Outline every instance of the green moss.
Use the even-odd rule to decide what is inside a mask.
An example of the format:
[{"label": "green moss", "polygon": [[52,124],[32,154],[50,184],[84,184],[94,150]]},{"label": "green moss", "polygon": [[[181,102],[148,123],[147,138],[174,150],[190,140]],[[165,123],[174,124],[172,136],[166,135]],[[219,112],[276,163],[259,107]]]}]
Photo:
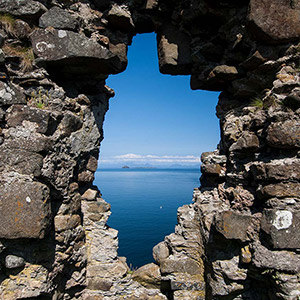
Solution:
[{"label": "green moss", "polygon": [[256,107],[263,109],[264,105],[264,104],[263,100],[259,97],[255,97],[251,100],[250,104],[251,106]]}]

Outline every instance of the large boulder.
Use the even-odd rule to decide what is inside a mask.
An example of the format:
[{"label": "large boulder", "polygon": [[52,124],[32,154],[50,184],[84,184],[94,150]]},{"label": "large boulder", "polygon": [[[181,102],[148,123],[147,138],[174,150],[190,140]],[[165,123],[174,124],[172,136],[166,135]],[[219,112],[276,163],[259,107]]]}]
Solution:
[{"label": "large boulder", "polygon": [[132,278],[140,283],[144,286],[148,288],[160,288],[161,278],[161,276],[159,266],[153,263],[152,263],[145,265],[136,270],[132,275]]},{"label": "large boulder", "polygon": [[293,0],[250,0],[249,19],[257,36],[265,41],[267,40],[272,41],[276,41],[280,42],[298,39],[300,36],[300,2]]},{"label": "large boulder", "polygon": [[77,75],[90,75],[115,74],[125,70],[127,63],[124,59],[113,53],[105,47],[81,34],[70,31],[53,29],[52,31],[45,29],[36,29],[31,35],[31,39],[34,52],[38,58],[37,62],[44,63],[49,71],[54,71],[59,69],[59,74],[72,76]]},{"label": "large boulder", "polygon": [[14,239],[23,238],[31,238],[40,239],[44,237],[51,222],[51,215],[49,199],[49,190],[47,186],[41,183],[22,179],[16,179],[6,178],[6,181],[0,179],[0,216],[1,214],[0,223],[0,238]]},{"label": "large boulder", "polygon": [[225,211],[216,215],[214,225],[216,230],[220,233],[227,239],[239,240],[243,242],[249,241],[249,233],[251,232],[252,222],[253,219],[251,215],[243,214],[232,211]]}]

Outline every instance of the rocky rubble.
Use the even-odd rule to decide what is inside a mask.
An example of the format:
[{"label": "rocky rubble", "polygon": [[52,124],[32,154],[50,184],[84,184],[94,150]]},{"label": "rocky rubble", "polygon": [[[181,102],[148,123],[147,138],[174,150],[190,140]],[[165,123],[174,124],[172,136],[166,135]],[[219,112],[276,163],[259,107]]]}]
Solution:
[{"label": "rocky rubble", "polygon": [[[295,300],[300,298],[299,262],[300,142],[300,59],[299,4],[296,0],[287,1],[251,0],[239,1],[197,0],[177,1],[147,0],[117,1],[102,0],[88,1],[0,0],[0,296],[4,300],[29,299],[77,300],[120,299],[180,300],[187,299],[278,299]],[[191,88],[221,91],[216,113],[220,121],[221,140],[216,151],[202,153],[201,186],[194,190],[193,203],[179,208],[176,229],[152,250],[156,264],[146,265],[132,274],[124,258],[118,257],[118,232],[107,225],[111,209],[93,183],[103,133],[102,126],[113,90],[105,85],[106,76],[124,71],[127,64],[127,48],[135,34],[155,31],[157,36],[159,68],[162,73],[174,75],[191,74]]]}]

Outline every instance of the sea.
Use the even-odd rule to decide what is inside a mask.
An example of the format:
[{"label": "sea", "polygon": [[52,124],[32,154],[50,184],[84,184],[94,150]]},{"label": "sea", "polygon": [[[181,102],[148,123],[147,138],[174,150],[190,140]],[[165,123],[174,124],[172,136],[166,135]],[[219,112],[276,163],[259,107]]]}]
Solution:
[{"label": "sea", "polygon": [[147,263],[153,262],[152,249],[155,245],[164,240],[165,236],[171,234],[174,230],[177,220],[177,208],[183,205],[192,203],[192,199],[193,189],[199,186],[200,169],[145,169],[133,168],[125,169],[121,168],[119,169],[101,169],[96,172],[94,184],[98,186],[104,199],[111,204],[111,209],[112,213],[108,221],[109,226],[119,231],[119,246],[118,255],[127,257],[127,263],[131,268],[135,269]]}]

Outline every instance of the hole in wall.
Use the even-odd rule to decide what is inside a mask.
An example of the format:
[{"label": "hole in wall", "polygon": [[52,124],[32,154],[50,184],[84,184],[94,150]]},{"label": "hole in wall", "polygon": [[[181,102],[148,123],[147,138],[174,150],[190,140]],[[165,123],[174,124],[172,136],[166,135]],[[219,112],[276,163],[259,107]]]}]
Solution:
[{"label": "hole in wall", "polygon": [[112,205],[112,214],[108,222],[109,226],[119,230],[119,256],[127,256],[127,264],[135,268],[153,261],[152,254],[152,248],[174,230],[176,223],[177,208],[185,204],[191,203],[193,188],[199,187],[200,167],[200,154],[205,151],[213,151],[219,141],[219,128],[218,121],[215,115],[215,109],[219,93],[203,91],[191,91],[189,84],[189,76],[177,76],[163,75],[159,73],[155,33],[136,35],[133,41],[133,45],[129,47],[128,58],[129,63],[127,69],[124,73],[109,77],[107,84],[116,91],[116,97],[110,100],[110,107],[104,123],[104,140],[101,145],[99,166],[94,183],[99,187],[105,200]]}]

